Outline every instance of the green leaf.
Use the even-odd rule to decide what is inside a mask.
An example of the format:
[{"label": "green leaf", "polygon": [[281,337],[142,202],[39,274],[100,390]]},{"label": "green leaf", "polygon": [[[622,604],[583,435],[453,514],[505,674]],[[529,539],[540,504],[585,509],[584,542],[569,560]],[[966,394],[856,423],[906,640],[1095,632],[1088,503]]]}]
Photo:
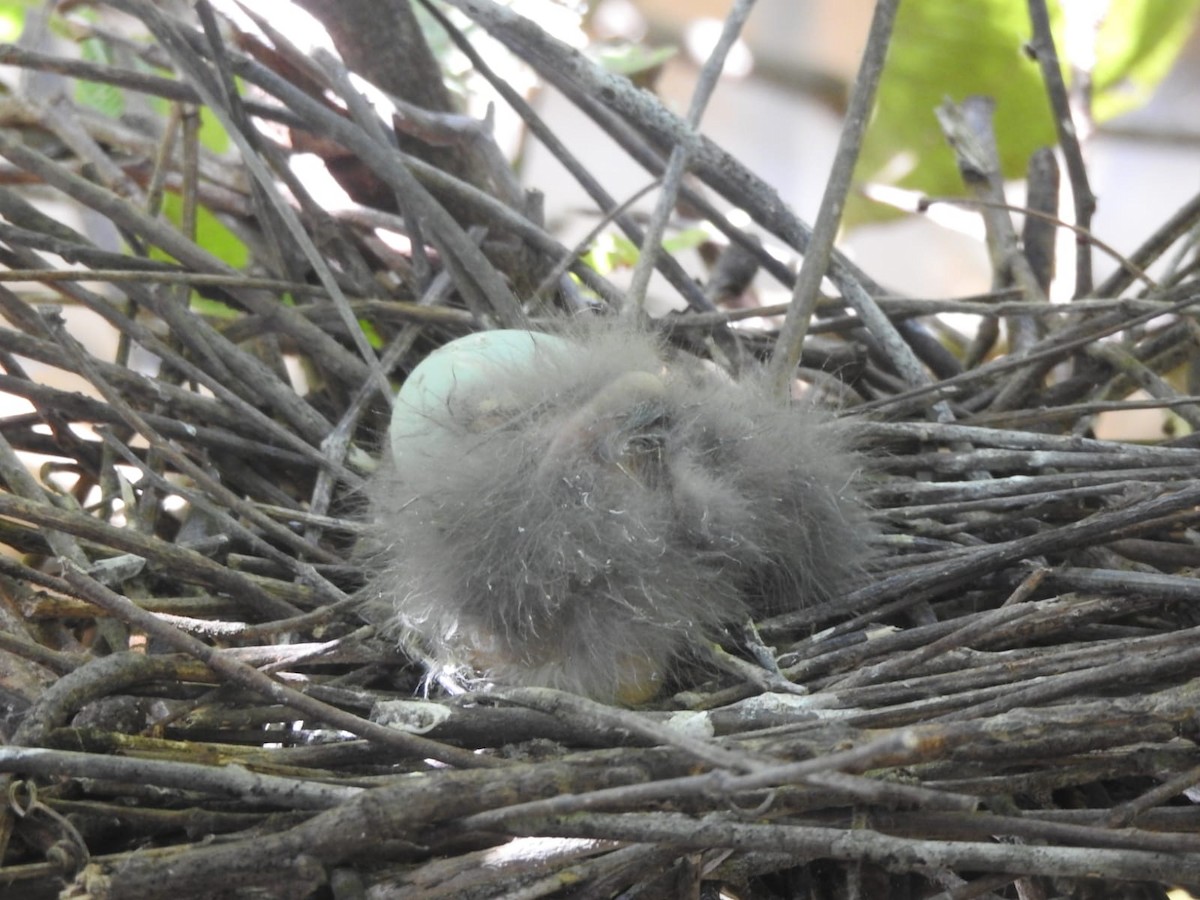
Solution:
[{"label": "green leaf", "polygon": [[1094,97],[1093,110],[1097,121],[1107,120],[1146,103],[1157,86],[1167,75],[1195,26],[1200,8],[1200,0],[1123,0],[1110,4],[1097,36],[1097,58],[1093,78]]},{"label": "green leaf", "polygon": [[[205,297],[193,291],[189,300],[189,306],[195,312],[201,315],[220,320],[228,320],[240,317],[243,313],[221,301]],[[282,305],[292,307],[296,305],[293,295],[289,292],[284,292],[279,299]]]},{"label": "green leaf", "polygon": [[[198,246],[217,257],[234,269],[241,270],[249,263],[250,255],[247,245],[209,210],[202,206],[197,209],[195,240]],[[197,312],[221,318],[228,318],[239,314],[221,302],[205,298],[193,291],[191,295],[191,305]],[[162,212],[165,218],[178,228],[182,223],[182,198],[172,192],[164,195]],[[151,247],[149,252],[150,258],[173,262],[178,261],[157,247]]]},{"label": "green leaf", "polygon": [[370,347],[376,350],[380,350],[384,348],[385,343],[376,326],[370,321],[364,318],[359,318],[357,321]]},{"label": "green leaf", "polygon": [[[607,275],[618,269],[631,268],[635,266],[640,256],[640,250],[633,242],[617,232],[605,232],[598,237],[587,252],[581,258],[584,263],[602,275]],[[663,239],[662,246],[665,251],[673,254],[684,250],[695,249],[711,239],[712,235],[703,228],[695,227],[681,230]]]},{"label": "green leaf", "polygon": [[685,250],[695,249],[712,239],[712,235],[705,229],[701,227],[694,227],[683,229],[672,235],[665,237],[662,244],[663,248],[670,253],[675,253]]},{"label": "green leaf", "polygon": [[[126,109],[125,96],[120,89],[110,84],[80,79],[74,82],[75,97],[79,104],[95,110],[110,118],[118,118],[124,114]],[[80,56],[84,61],[105,65],[113,64],[113,60],[109,45],[103,38],[89,37],[76,41]],[[86,21],[93,23],[99,18],[94,10],[86,9],[79,12],[80,16]],[[57,32],[62,33],[62,23],[56,20],[52,25]],[[63,37],[70,37],[64,33]]]},{"label": "green leaf", "polygon": [[[112,85],[79,79],[76,83],[76,98],[80,104],[90,107],[111,118],[118,118],[124,114],[126,106],[124,95],[120,89]],[[87,38],[79,42],[80,52],[83,59],[90,62],[110,64],[112,60],[106,42],[96,38]]]},{"label": "green leaf", "polygon": [[242,315],[238,310],[220,301],[204,297],[193,290],[189,299],[189,306],[192,311],[199,315],[218,320],[230,320],[238,318]]},{"label": "green leaf", "polygon": [[[856,172],[858,182],[880,182],[932,194],[961,193],[962,186],[953,154],[945,143],[933,110],[947,98],[959,102],[971,95],[988,95],[996,99],[995,126],[1002,166],[1006,174],[1019,175],[1033,149],[1055,142],[1055,130],[1037,66],[1022,51],[1030,33],[1025,0],[921,0],[901,4],[878,96],[875,113],[866,136]],[[847,225],[881,217],[885,209],[860,198],[852,198],[846,209]]]},{"label": "green leaf", "polygon": [[[199,111],[200,120],[199,137],[201,145],[213,153],[219,155],[224,154],[230,147],[232,143],[227,132],[220,122],[207,106],[200,106]],[[171,101],[156,97],[151,99],[151,104],[156,113],[165,120],[169,113]]]},{"label": "green leaf", "polygon": [[582,258],[584,263],[602,275],[607,275],[619,268],[630,268],[636,264],[639,252],[635,244],[623,236],[612,232],[606,232],[598,237],[590,249]]},{"label": "green leaf", "polygon": [[[246,266],[250,257],[249,250],[244,242],[226,226],[206,207],[200,206],[197,211],[195,242],[203,249],[220,259],[231,267],[240,270]],[[182,224],[182,199],[178,194],[170,193],[163,198],[163,213],[176,227]]]},{"label": "green leaf", "polygon": [[[1022,178],[1031,152],[1058,142],[1038,64],[1023,53],[1031,34],[1026,0],[911,0],[901,4],[874,112],[856,170],[856,182],[892,185],[931,195],[964,193],[952,151],[947,147],[932,111],[947,98],[959,102],[969,95],[989,95],[997,101],[994,124],[1004,177]],[[1145,102],[1172,65],[1196,22],[1200,0],[1112,0],[1097,37],[1094,77],[1094,115],[1101,121]],[[843,219],[848,226],[895,215],[894,211],[852,194]],[[1064,19],[1060,3],[1049,3],[1052,27],[1060,58],[1065,60]]]},{"label": "green leaf", "polygon": [[227,151],[231,143],[228,133],[208,107],[200,107],[200,119],[199,140],[202,145],[213,153],[220,155]]},{"label": "green leaf", "polygon": [[0,41],[8,43],[15,42],[20,36],[24,28],[25,16],[25,11],[28,4],[24,2],[13,2],[0,2]]}]

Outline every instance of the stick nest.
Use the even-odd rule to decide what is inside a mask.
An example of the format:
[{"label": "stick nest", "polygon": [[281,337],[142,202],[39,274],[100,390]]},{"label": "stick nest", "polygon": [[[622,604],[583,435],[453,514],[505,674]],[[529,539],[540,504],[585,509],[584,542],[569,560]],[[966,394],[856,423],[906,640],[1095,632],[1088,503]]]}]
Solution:
[{"label": "stick nest", "polygon": [[[146,0],[120,0],[113,20],[59,22],[103,53],[86,62],[31,46],[0,48],[0,61],[23,68],[27,93],[6,97],[0,177],[0,390],[28,402],[1,420],[0,696],[3,721],[0,897],[663,897],[922,896],[1158,896],[1200,873],[1197,727],[1200,663],[1197,443],[1191,435],[1130,444],[1090,437],[1097,413],[1134,405],[1168,407],[1186,432],[1200,424],[1200,406],[1173,386],[1196,366],[1195,271],[1149,287],[1139,274],[1197,222],[1191,203],[1111,278],[1066,308],[1038,300],[1039,264],[993,234],[997,267],[1017,288],[981,298],[930,302],[890,295],[836,253],[827,272],[839,295],[821,299],[800,348],[798,376],[854,420],[869,461],[862,483],[883,551],[852,594],[757,622],[757,637],[728,633],[720,665],[632,710],[535,687],[451,695],[426,681],[420,650],[380,635],[359,616],[362,487],[377,463],[393,389],[427,353],[457,336],[489,327],[554,328],[564,317],[614,312],[622,294],[547,232],[479,122],[455,114],[406,4],[305,2],[330,28],[341,55],[304,56],[263,22],[256,36],[197,6],[194,19],[173,17]],[[781,310],[730,310],[725,275],[740,266],[790,286],[794,275],[707,202],[716,194],[738,203],[771,241],[805,252],[814,236],[761,181],[706,140],[689,144],[694,182],[680,197],[730,245],[712,275],[696,276],[662,253],[655,264],[688,310],[650,323],[676,351],[741,374],[771,357]],[[497,6],[454,3],[599,123],[655,175],[687,129],[656,102]],[[641,228],[464,41],[460,48],[592,193],[598,207],[637,244]],[[294,151],[317,154],[360,205],[351,212],[323,209],[286,165]],[[983,317],[973,344],[952,351],[933,315],[954,310]],[[367,105],[350,71],[395,96],[399,112],[385,123]],[[80,83],[125,97],[120,118],[73,99]],[[199,140],[209,115],[232,141],[217,153]],[[940,118],[960,154],[963,125],[947,107]],[[371,53],[377,39],[406,52]]]}]

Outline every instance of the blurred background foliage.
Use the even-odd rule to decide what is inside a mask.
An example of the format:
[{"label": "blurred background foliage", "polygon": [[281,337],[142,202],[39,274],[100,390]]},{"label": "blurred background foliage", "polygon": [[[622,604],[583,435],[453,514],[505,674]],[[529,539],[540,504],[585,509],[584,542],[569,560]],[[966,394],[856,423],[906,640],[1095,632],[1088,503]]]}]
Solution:
[{"label": "blurred background foliage", "polygon": [[[856,171],[861,185],[896,187],[929,195],[961,194],[961,180],[932,111],[944,100],[984,94],[996,100],[995,125],[1005,177],[1021,178],[1032,151],[1055,143],[1054,127],[1036,63],[1023,51],[1031,29],[1025,0],[924,0],[902,4],[876,109]],[[1143,105],[1171,68],[1196,26],[1200,0],[1123,0],[1107,3],[1090,0],[1050,0],[1049,8],[1064,75],[1074,97],[1076,120],[1084,130]],[[560,18],[579,23],[573,39],[583,45],[609,69],[648,85],[681,48],[670,43],[632,39],[598,39],[594,22],[614,18],[603,14],[613,0],[567,3],[544,0],[523,7],[544,6]],[[463,62],[438,26],[418,7],[431,47],[443,63],[449,87],[466,102]],[[852,196],[845,219],[847,227],[896,216],[898,205],[885,193],[870,189]],[[76,100],[115,119],[127,113],[123,92],[111,86],[79,81]],[[0,41],[18,41],[30,14],[52,5],[26,0],[0,0]],[[667,7],[677,22],[712,12],[724,4],[620,3],[615,6],[650,7],[651,17]],[[836,107],[844,98],[845,84],[823,72],[815,79],[810,71],[799,80]],[[209,221],[203,244],[235,266],[240,252],[227,233]],[[77,42],[82,59],[148,66],[134,56],[118,61],[104,58],[108,44],[86,36]],[[205,110],[201,138],[209,149],[220,154],[229,140]],[[95,12],[83,6],[71,14],[94,18]],[[245,7],[278,7],[276,0],[264,4],[251,1]],[[797,72],[808,68],[800,59]]]},{"label": "blurred background foliage", "polygon": [[[946,0],[902,3],[873,119],[858,165],[858,180],[896,186],[933,195],[961,193],[961,179],[951,154],[942,151],[944,140],[932,111],[946,98],[959,101],[973,94],[995,98],[995,129],[1005,177],[1022,178],[1030,155],[1040,147],[1056,144],[1055,129],[1037,63],[1022,51],[1030,33],[1028,5],[1020,0],[978,0],[969,4]],[[1086,1],[1049,3],[1053,31],[1078,122],[1085,128],[1092,122],[1105,122],[1146,102],[1169,71],[1193,30],[1200,7],[1198,0],[1126,0],[1109,4]],[[883,215],[885,208],[861,199],[848,210],[849,225]]]}]

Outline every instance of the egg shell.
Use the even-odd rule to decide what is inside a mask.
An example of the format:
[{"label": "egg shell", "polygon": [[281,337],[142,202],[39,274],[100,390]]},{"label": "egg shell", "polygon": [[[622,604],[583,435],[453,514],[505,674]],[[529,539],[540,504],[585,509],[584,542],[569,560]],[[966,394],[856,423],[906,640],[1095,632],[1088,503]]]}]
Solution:
[{"label": "egg shell", "polygon": [[515,329],[505,329],[475,333],[453,340],[429,354],[409,375],[396,396],[389,428],[389,442],[395,462],[410,461],[420,456],[436,457],[446,450],[445,442],[453,437],[447,435],[442,424],[448,413],[452,418],[460,398],[465,395],[478,396],[478,391],[491,383],[502,383],[502,376],[514,368],[535,365],[538,354],[569,354],[572,348],[571,343],[554,335]]}]

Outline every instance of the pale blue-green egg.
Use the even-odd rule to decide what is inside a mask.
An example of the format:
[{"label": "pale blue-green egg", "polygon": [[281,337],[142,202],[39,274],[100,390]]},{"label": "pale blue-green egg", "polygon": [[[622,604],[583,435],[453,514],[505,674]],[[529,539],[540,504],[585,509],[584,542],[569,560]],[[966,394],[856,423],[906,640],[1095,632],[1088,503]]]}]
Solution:
[{"label": "pale blue-green egg", "polygon": [[508,329],[474,333],[454,340],[429,354],[410,374],[397,393],[389,429],[389,438],[394,460],[411,462],[420,456],[436,458],[442,454],[453,435],[447,431],[447,423],[505,408],[507,398],[488,393],[497,384],[509,383],[510,379],[497,377],[527,366],[531,377],[536,377],[540,359],[570,353],[573,344],[557,336],[523,330]]}]

